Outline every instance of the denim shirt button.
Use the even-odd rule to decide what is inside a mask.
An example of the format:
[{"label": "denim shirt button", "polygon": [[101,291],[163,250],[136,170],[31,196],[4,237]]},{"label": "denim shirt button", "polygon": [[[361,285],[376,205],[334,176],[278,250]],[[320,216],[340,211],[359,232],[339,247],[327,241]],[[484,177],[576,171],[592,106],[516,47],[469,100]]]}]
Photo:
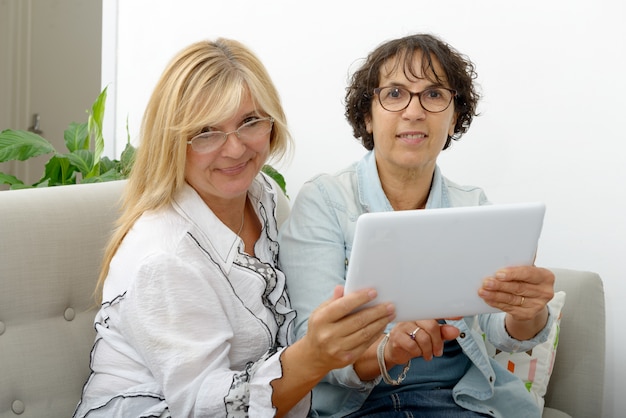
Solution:
[{"label": "denim shirt button", "polygon": [[460,338],[464,338],[466,337],[466,333],[465,332],[461,332],[459,336]]}]

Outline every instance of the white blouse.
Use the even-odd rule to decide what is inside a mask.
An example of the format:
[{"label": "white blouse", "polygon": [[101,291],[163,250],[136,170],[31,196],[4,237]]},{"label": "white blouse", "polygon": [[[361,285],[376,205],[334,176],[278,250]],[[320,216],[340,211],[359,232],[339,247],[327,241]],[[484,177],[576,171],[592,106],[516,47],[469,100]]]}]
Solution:
[{"label": "white blouse", "polygon": [[[111,263],[103,291],[103,303],[95,319],[97,334],[91,356],[91,373],[74,417],[144,416],[165,417],[267,417],[275,415],[270,382],[282,376],[280,356],[283,349],[292,342],[294,312],[286,294],[284,274],[276,268],[278,256],[275,185],[261,173],[253,182],[248,195],[262,224],[261,236],[255,245],[255,258],[243,253],[243,241],[219,220],[188,184],[176,197],[172,205],[153,213],[144,213],[124,239]],[[306,416],[310,408],[310,394],[291,410],[290,417]]]}]

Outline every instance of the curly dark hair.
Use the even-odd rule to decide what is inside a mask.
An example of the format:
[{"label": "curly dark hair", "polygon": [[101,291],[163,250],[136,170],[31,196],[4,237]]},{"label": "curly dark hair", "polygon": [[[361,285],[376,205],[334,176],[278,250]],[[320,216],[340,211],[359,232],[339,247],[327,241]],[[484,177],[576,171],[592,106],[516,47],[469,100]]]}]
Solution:
[{"label": "curly dark hair", "polygon": [[[474,64],[465,56],[440,39],[430,34],[416,34],[388,41],[382,44],[369,54],[365,62],[353,75],[345,96],[345,115],[353,130],[354,137],[358,139],[367,150],[372,150],[374,146],[373,134],[367,132],[366,119],[371,113],[371,106],[374,95],[373,90],[379,86],[381,67],[392,58],[397,60],[393,68],[402,65],[408,78],[422,78],[417,69],[413,68],[414,57],[420,53],[422,63],[421,74],[434,76],[434,82],[440,83],[444,78],[450,88],[457,91],[454,101],[454,107],[458,115],[453,135],[448,137],[443,149],[448,149],[453,139],[458,140],[469,128],[474,116],[477,116],[476,109],[480,95],[474,82],[477,77]],[[443,70],[444,74],[437,74],[433,62],[434,58]]]}]

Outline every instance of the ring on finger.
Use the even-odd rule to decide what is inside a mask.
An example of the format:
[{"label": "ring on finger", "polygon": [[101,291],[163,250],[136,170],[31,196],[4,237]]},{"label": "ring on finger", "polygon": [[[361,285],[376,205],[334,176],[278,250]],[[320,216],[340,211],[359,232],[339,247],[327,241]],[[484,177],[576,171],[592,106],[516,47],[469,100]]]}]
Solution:
[{"label": "ring on finger", "polygon": [[418,326],[417,328],[410,333],[408,334],[412,340],[415,340],[417,332],[419,332],[420,329],[422,329]]}]

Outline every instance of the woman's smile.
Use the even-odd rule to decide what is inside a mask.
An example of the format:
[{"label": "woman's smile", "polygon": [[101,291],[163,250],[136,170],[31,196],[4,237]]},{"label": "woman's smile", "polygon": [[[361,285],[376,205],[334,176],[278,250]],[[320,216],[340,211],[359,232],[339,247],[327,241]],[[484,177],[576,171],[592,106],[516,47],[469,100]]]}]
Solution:
[{"label": "woman's smile", "polygon": [[402,132],[395,136],[403,142],[409,144],[419,144],[424,142],[429,137],[425,133],[417,131],[410,131],[406,132]]},{"label": "woman's smile", "polygon": [[230,176],[235,176],[243,172],[246,168],[248,164],[248,161],[246,161],[241,163],[234,166],[233,166],[222,168],[216,170],[222,174]]}]

